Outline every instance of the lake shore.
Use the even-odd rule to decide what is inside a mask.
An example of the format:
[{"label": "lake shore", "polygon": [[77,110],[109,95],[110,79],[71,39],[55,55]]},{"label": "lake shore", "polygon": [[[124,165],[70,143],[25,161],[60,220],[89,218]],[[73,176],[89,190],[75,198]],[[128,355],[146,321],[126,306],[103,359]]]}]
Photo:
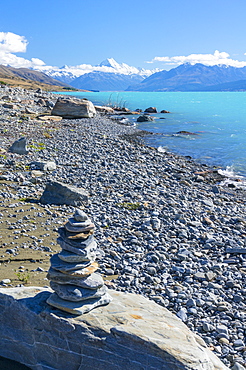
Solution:
[{"label": "lake shore", "polygon": [[[124,126],[104,116],[98,115],[94,118],[55,121],[38,119],[38,115],[51,112],[49,107],[37,104],[38,99],[48,100],[50,104],[57,99],[57,95],[42,93],[30,93],[13,89],[5,92],[19,108],[5,108],[1,104],[1,168],[0,187],[1,197],[0,210],[3,229],[0,250],[1,273],[0,280],[10,279],[2,286],[14,286],[21,284],[44,286],[48,284],[46,277],[50,256],[60,249],[56,242],[57,230],[74,211],[72,206],[41,205],[39,200],[48,180],[60,181],[86,190],[89,194],[89,202],[84,211],[92,218],[96,228],[95,236],[105,255],[100,261],[100,271],[105,277],[109,288],[138,293],[156,301],[178,315],[193,331],[198,333],[227,366],[232,366],[235,362],[243,364],[246,358],[244,335],[246,293],[245,212],[245,190],[220,186],[222,177],[216,168],[196,163],[192,159],[176,155],[168,151],[161,152],[144,144],[141,135],[149,134],[132,127]],[[22,135],[28,138],[29,155],[8,154],[7,148]],[[36,174],[29,168],[32,161],[52,161],[56,163],[55,171]],[[20,102],[25,100],[34,100],[33,104]],[[19,96],[24,98],[18,102],[13,101]]]},{"label": "lake shore", "polygon": [[[211,166],[219,166],[223,169],[229,168],[236,174],[246,177],[245,146],[245,118],[246,113],[245,96],[246,92],[116,92],[103,92],[71,93],[71,95],[80,98],[86,98],[99,105],[108,104],[124,106],[132,110],[140,109],[144,110],[149,107],[156,107],[158,114],[153,115],[154,122],[145,122],[137,126],[145,130],[149,130],[160,134],[148,139],[149,145],[157,147],[160,146],[168,147],[170,151],[183,155],[188,155],[195,159],[201,163],[205,163]],[[185,131],[198,134],[195,136],[177,136],[176,132]],[[172,114],[164,114],[160,113],[163,110],[168,110]]]}]

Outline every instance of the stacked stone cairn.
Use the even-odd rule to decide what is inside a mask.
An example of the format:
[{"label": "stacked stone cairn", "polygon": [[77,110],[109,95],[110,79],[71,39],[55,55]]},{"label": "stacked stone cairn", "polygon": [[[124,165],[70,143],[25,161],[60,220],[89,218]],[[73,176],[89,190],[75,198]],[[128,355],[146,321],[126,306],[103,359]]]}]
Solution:
[{"label": "stacked stone cairn", "polygon": [[47,277],[50,281],[50,285],[54,292],[49,297],[47,301],[48,304],[59,309],[73,314],[80,315],[88,312],[97,307],[108,304],[112,299],[108,293],[101,274],[95,272],[99,266],[95,260],[102,255],[102,251],[97,248],[97,244],[93,235],[95,226],[84,212],[80,209],[76,209],[74,216],[68,219],[64,226],[58,229],[59,235],[57,241],[62,249],[59,253],[53,255],[50,260],[51,264]]}]

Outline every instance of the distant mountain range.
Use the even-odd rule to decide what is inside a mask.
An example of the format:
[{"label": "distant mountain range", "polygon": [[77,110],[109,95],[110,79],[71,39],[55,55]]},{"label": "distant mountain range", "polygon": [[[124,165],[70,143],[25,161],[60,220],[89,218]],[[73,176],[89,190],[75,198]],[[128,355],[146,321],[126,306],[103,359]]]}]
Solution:
[{"label": "distant mountain range", "polygon": [[[133,85],[141,82],[145,78],[160,70],[147,70],[142,68],[138,68],[122,63],[121,64],[117,62],[112,58],[107,58],[98,65],[94,66],[85,64],[70,67],[66,65],[60,68],[55,67],[41,66],[37,68],[51,77],[80,89],[87,89],[105,91],[109,90],[112,91],[121,91],[126,89],[129,85]],[[86,84],[87,87],[85,88],[83,84]]]},{"label": "distant mountain range", "polygon": [[141,83],[134,86],[131,86],[126,90],[131,91],[226,91],[245,90],[246,84],[246,67],[240,68],[222,65],[220,66],[208,66],[201,64],[192,65],[187,63],[167,71],[164,70],[153,74],[142,81]]},{"label": "distant mountain range", "polygon": [[67,87],[71,86],[77,89],[97,91],[147,91],[145,92],[158,91],[162,92],[169,91],[246,91],[246,67],[239,68],[223,65],[208,66],[201,64],[197,64],[193,65],[188,63],[181,65],[168,71],[164,70],[146,70],[130,66],[124,63],[120,64],[116,62],[112,57],[105,60],[97,66],[93,66],[84,64],[74,67],[64,66],[60,68],[54,67],[40,67],[42,71],[23,68],[15,68],[7,66],[0,66],[0,78],[7,75],[11,78],[14,76],[22,79],[42,82],[46,84]]},{"label": "distant mountain range", "polygon": [[119,64],[112,57],[104,61],[91,72],[83,74],[77,77],[70,72],[69,81],[67,72],[60,70],[58,77],[57,72],[51,71],[49,73],[52,77],[68,83],[72,86],[79,89],[102,91],[145,91],[147,92],[156,91],[242,91],[246,90],[246,67],[239,68],[223,65],[208,66],[201,64],[197,64],[193,65],[188,63],[179,66],[168,71],[164,70],[160,71],[148,71],[129,66],[125,64]]}]

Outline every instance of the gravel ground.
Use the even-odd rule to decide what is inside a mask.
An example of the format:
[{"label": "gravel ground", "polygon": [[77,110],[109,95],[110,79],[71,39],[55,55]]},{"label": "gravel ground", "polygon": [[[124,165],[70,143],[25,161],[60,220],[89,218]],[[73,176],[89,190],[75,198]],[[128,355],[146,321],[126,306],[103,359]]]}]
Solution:
[{"label": "gravel ground", "polygon": [[[67,206],[40,205],[38,201],[48,179],[57,180],[87,190],[90,196],[89,204],[84,209],[94,222],[96,227],[96,238],[105,255],[100,261],[100,272],[106,277],[108,287],[141,294],[168,308],[187,324],[190,329],[199,334],[228,367],[235,369],[243,369],[246,362],[245,329],[246,315],[246,244],[245,190],[220,186],[222,178],[217,169],[196,163],[190,159],[144,145],[144,136],[149,134],[133,128],[121,125],[104,116],[88,119],[63,120],[59,122],[37,120],[37,114],[47,113],[56,99],[55,95],[43,93],[30,93],[16,89],[10,91],[6,88],[0,91],[0,96],[9,95],[9,100],[14,101],[19,97],[18,108],[5,108],[0,105],[1,139],[2,154],[0,158],[1,168],[0,184],[2,225],[38,238],[26,248],[14,241],[15,252],[6,252],[6,238],[1,245],[5,258],[9,255],[18,256],[20,249],[42,254],[47,258],[56,250],[55,231],[75,209]],[[28,155],[13,154],[4,152],[14,140],[23,135],[27,137],[30,151]],[[31,161],[49,161],[56,162],[56,170],[35,177],[29,166]],[[35,227],[26,230],[21,212],[27,212]],[[21,96],[34,100],[33,104],[22,103]],[[39,283],[47,284],[44,279],[46,267]],[[34,112],[23,114],[27,106]],[[44,99],[45,105],[38,105],[38,99]],[[39,233],[43,234],[42,242],[38,241]],[[3,285],[14,284],[11,280]]]}]

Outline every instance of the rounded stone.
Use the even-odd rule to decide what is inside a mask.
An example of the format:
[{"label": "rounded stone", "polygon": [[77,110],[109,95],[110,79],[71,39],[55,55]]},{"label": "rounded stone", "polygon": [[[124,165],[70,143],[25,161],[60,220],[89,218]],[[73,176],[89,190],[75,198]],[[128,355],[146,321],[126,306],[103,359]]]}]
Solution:
[{"label": "rounded stone", "polygon": [[77,221],[86,221],[88,218],[87,214],[83,211],[77,208],[74,214],[74,219]]}]

